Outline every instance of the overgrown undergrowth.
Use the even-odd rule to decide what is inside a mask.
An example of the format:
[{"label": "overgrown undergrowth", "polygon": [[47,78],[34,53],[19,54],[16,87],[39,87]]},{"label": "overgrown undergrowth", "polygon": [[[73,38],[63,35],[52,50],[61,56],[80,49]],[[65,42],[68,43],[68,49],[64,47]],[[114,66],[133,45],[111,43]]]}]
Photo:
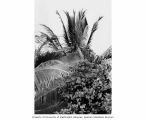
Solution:
[{"label": "overgrown undergrowth", "polygon": [[111,96],[112,92],[111,85],[111,77],[109,77],[110,75],[111,70],[111,66],[110,64],[106,64],[106,61],[104,61],[100,64],[96,64],[95,64],[87,61],[79,63],[73,70],[75,72],[70,76],[69,76],[62,78],[66,81],[66,85],[58,90],[58,94],[59,93],[62,100],[63,101],[68,104],[67,105],[67,106],[58,111],[54,112],[56,113],[61,114],[110,114],[111,112]]}]

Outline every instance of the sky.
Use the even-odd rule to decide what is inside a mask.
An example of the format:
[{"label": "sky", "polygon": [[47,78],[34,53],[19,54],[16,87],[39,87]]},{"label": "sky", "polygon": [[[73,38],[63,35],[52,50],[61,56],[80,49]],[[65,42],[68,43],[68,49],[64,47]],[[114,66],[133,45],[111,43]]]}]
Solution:
[{"label": "sky", "polygon": [[67,11],[71,13],[74,9],[77,13],[80,10],[86,10],[86,16],[89,26],[89,34],[95,21],[101,16],[103,16],[103,19],[99,22],[99,26],[97,31],[94,33],[93,38],[91,45],[91,47],[94,51],[96,54],[101,55],[111,44],[111,0],[35,0],[35,34],[39,34],[37,33],[45,30],[40,26],[40,24],[44,24],[51,28],[56,35],[62,40],[63,32],[62,25],[58,16],[56,13],[56,10],[58,10],[61,15],[64,22],[66,23],[66,18],[64,13],[63,12],[63,11]]}]

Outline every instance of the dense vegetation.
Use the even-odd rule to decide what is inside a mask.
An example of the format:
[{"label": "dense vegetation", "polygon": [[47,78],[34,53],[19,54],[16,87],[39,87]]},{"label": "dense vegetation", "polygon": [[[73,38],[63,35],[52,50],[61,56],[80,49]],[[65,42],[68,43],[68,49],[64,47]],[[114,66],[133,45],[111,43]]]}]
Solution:
[{"label": "dense vegetation", "polygon": [[[46,29],[47,33],[41,33],[35,36],[36,40],[40,45],[35,51],[35,114],[51,114],[55,113],[60,114],[111,114],[111,97],[112,93],[111,80],[111,62],[112,54],[111,47],[100,56],[96,55],[91,48],[91,43],[93,35],[97,29],[98,23],[102,18],[101,16],[94,24],[91,31],[89,38],[87,34],[88,28],[88,24],[87,20],[85,16],[85,11],[81,10],[77,15],[73,11],[73,16],[70,16],[68,12],[65,12],[67,19],[68,24],[66,29],[64,22],[62,20],[61,15],[57,12],[63,26],[64,33],[64,37],[65,47],[60,43],[58,38],[50,28],[44,25],[41,25]],[[42,52],[44,47],[50,48],[46,52]]]},{"label": "dense vegetation", "polygon": [[66,113],[71,114],[71,113],[82,114],[107,114],[111,113],[111,81],[109,78],[109,74],[111,71],[111,66],[108,64],[102,64],[98,65],[93,63],[87,62],[89,61],[85,61],[80,63],[73,69],[75,69],[72,75],[70,76],[65,77],[64,80],[66,81],[66,85],[60,88],[59,91],[58,91],[61,96],[63,101],[69,104],[66,107],[60,110],[62,111],[56,112],[57,113],[62,113],[62,114]]}]

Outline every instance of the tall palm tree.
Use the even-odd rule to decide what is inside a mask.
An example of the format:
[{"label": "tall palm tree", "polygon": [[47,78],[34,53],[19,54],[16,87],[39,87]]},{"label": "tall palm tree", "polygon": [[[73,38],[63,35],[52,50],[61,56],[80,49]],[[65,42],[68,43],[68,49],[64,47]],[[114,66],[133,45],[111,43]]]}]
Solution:
[{"label": "tall palm tree", "polygon": [[[88,39],[88,24],[87,20],[85,16],[85,11],[81,10],[81,12],[80,10],[76,16],[76,14],[74,10],[73,12],[73,16],[70,16],[68,12],[65,12],[65,14],[67,18],[67,28],[66,28],[64,23],[61,17],[61,16],[58,11],[56,12],[60,19],[63,26],[64,34],[64,39],[68,47],[73,51],[78,51],[79,55],[80,55],[81,59],[84,59],[84,56],[81,49],[87,47],[87,46],[89,47],[91,43],[92,37],[93,35],[97,29],[98,25],[98,22],[104,17],[99,17],[99,18],[94,24],[92,28],[91,33]],[[84,44],[85,40],[87,43],[88,44]]]}]

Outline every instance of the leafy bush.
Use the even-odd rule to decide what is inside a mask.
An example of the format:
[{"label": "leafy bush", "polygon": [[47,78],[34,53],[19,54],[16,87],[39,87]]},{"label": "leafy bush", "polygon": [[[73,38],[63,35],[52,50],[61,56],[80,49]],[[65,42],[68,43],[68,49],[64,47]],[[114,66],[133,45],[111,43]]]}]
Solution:
[{"label": "leafy bush", "polygon": [[67,82],[65,86],[59,89],[58,92],[59,93],[62,100],[63,101],[67,103],[68,103],[66,107],[63,108],[59,111],[58,111],[54,113],[63,114],[74,114],[72,113],[79,114],[110,114],[111,112],[111,81],[108,76],[109,72],[111,71],[111,67],[109,64],[105,64],[105,63],[99,65],[84,61],[85,62],[81,62],[72,70],[74,71],[72,75],[64,78],[65,81]]}]

